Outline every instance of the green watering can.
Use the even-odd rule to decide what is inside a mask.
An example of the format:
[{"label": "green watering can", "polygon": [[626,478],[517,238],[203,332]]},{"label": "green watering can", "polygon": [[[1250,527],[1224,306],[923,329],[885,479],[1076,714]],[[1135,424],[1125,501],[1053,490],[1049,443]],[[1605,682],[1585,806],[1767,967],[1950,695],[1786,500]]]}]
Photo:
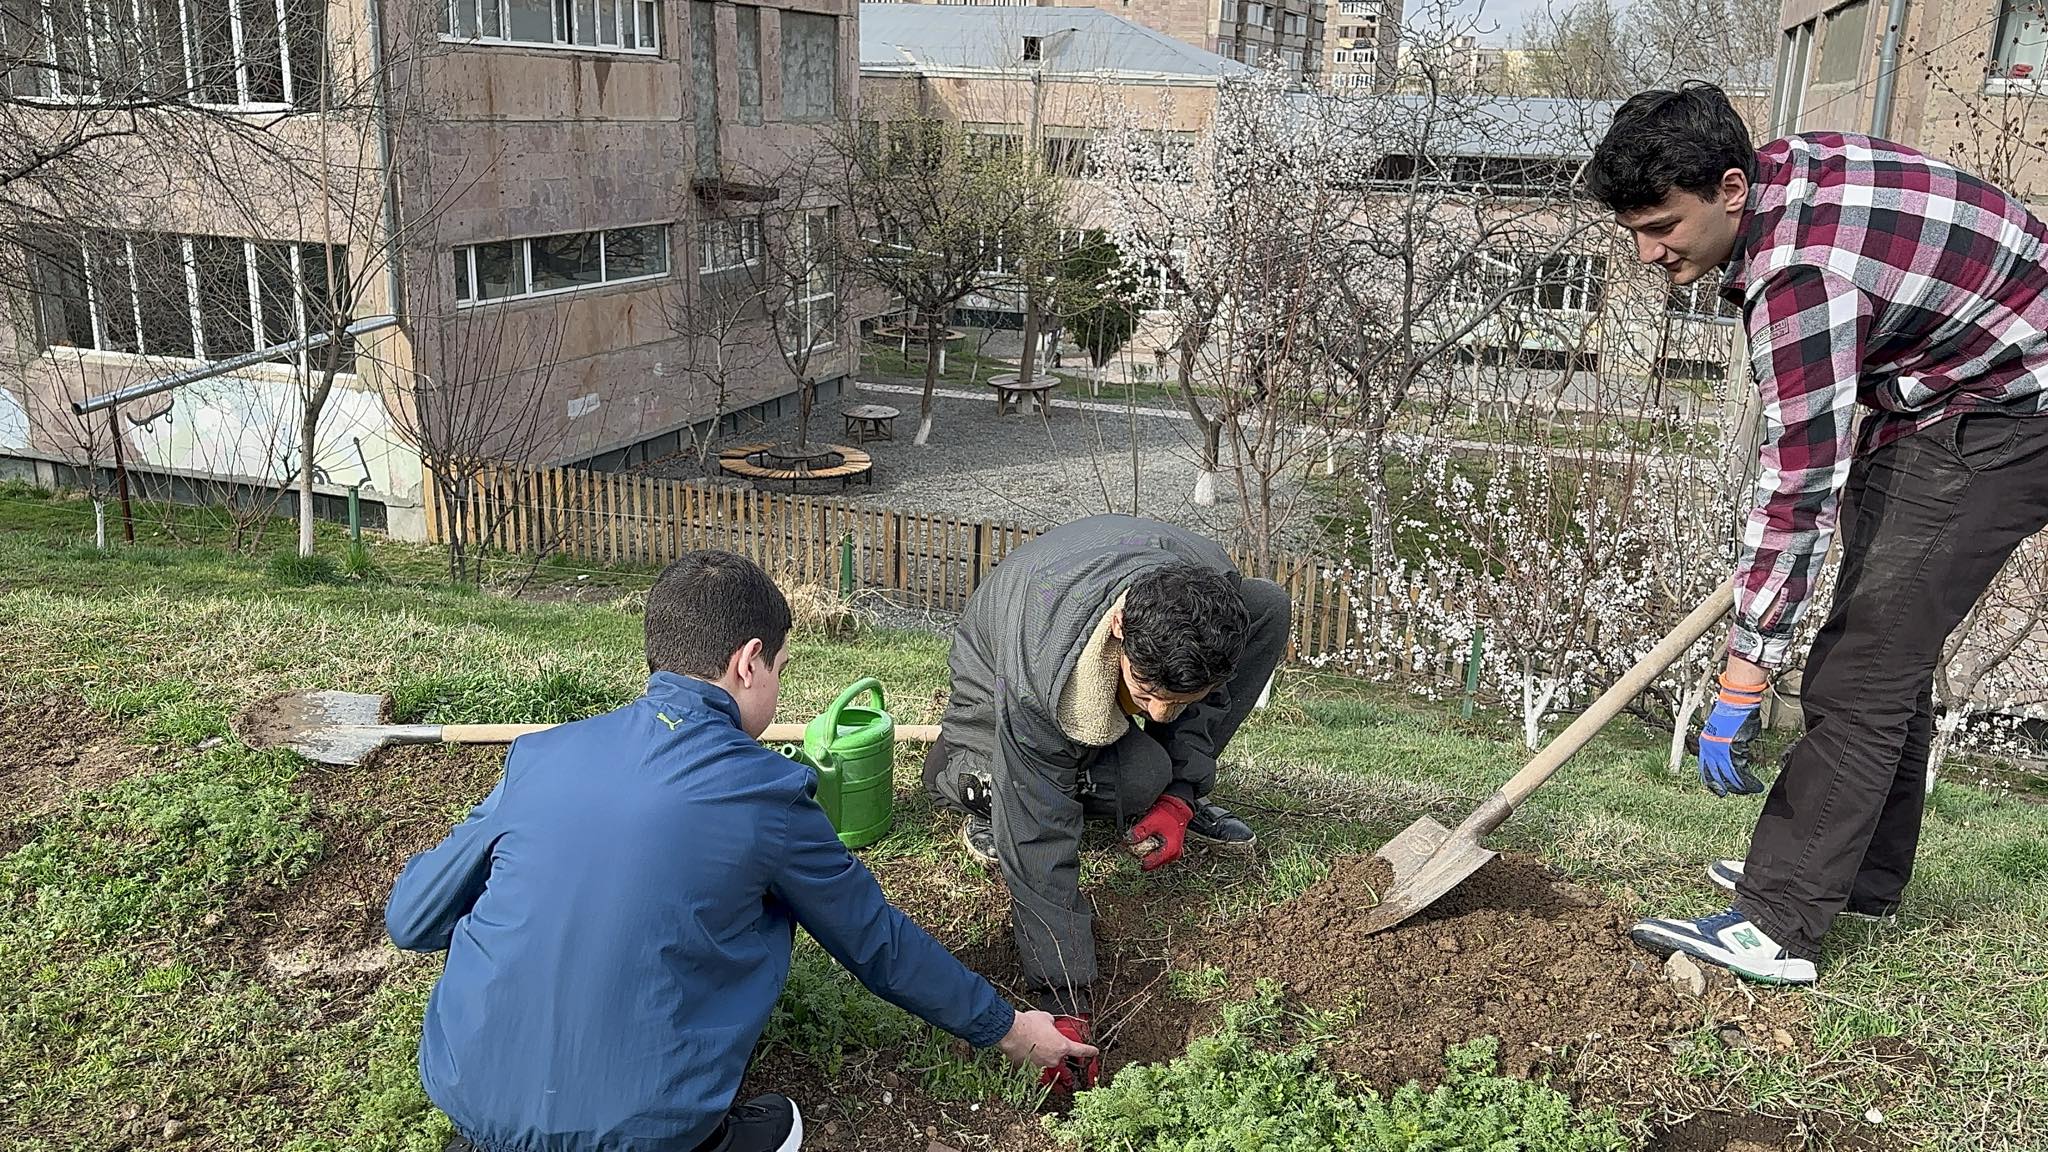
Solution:
[{"label": "green watering can", "polygon": [[[817,799],[849,850],[873,844],[887,834],[892,824],[895,723],[887,711],[880,682],[869,676],[847,687],[825,711],[806,725],[802,755],[815,769],[818,777]],[[853,707],[852,702],[865,693],[872,693],[872,707]]]}]

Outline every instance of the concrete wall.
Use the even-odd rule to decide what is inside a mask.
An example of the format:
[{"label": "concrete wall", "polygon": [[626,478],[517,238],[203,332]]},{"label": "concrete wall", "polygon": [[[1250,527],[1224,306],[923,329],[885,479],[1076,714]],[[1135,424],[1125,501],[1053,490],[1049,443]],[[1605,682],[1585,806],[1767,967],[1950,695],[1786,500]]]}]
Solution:
[{"label": "concrete wall", "polygon": [[[1949,4],[1907,4],[1888,137],[1987,179],[2028,201],[2039,215],[2048,207],[2048,149],[2043,148],[2043,133],[2048,127],[2039,85],[2048,78],[2016,80],[1988,75],[1996,38],[2001,0],[1959,0]],[[1788,33],[1811,21],[1815,23],[1815,44],[1803,82],[1806,98],[1796,129],[1871,132],[1880,56],[1889,7],[1881,0],[1871,0],[1860,41],[1853,42],[1829,24],[1846,9],[1830,0],[1787,0],[1780,12],[1780,29]],[[1824,56],[1838,50],[1855,54],[1855,78],[1819,83]]]}]

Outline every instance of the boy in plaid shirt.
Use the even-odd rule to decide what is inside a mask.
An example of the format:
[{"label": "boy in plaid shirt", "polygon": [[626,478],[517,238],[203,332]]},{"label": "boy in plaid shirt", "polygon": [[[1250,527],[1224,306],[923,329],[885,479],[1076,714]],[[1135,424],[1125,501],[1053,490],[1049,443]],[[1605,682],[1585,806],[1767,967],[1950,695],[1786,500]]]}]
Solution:
[{"label": "boy in plaid shirt", "polygon": [[1646,919],[1631,934],[1655,952],[1683,951],[1756,980],[1811,983],[1820,939],[1838,914],[1891,917],[1911,872],[1920,829],[1933,720],[1932,679],[1944,643],[2018,545],[2048,524],[2048,230],[2020,203],[1993,186],[1898,144],[1845,133],[1803,133],[1752,148],[1747,129],[1718,88],[1692,84],[1639,94],[1620,107],[1587,172],[1588,189],[1636,239],[1639,257],[1682,286],[1720,269],[1724,295],[1742,308],[1765,419],[1757,493],[1742,536],[1736,576],[1736,613],[1720,695],[1699,739],[1701,779],[1718,795],[1764,791],[1748,760],[1764,685],[1789,660],[1791,639],[1838,523],[1845,525],[1835,601],[1806,661],[1801,696],[1806,729],[1771,788],[1745,861],[1715,861],[1708,874],[1736,895],[1732,908],[1699,920]]}]

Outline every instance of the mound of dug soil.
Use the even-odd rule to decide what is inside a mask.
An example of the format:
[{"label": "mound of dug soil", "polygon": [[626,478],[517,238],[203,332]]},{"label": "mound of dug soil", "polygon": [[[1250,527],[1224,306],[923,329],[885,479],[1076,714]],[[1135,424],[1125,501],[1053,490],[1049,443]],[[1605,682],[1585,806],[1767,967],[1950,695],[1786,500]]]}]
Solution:
[{"label": "mound of dug soil", "polygon": [[1334,1069],[1384,1091],[1413,1079],[1429,1085],[1440,1080],[1445,1049],[1483,1035],[1499,1036],[1503,1071],[1518,1077],[1544,1075],[1584,1100],[1625,1103],[1673,1076],[1672,1054],[1707,1017],[1734,1022],[1732,1042],[1785,1046],[1797,1042],[1799,1007],[1786,997],[1749,997],[1726,978],[1711,981],[1704,997],[1694,998],[1667,981],[1657,958],[1628,942],[1626,921],[1594,893],[1556,877],[1533,859],[1504,854],[1434,905],[1394,930],[1365,935],[1367,915],[1390,885],[1389,868],[1375,857],[1347,857],[1306,893],[1230,928],[1203,950],[1203,962],[1220,965],[1234,977],[1264,975],[1281,981],[1292,995],[1317,1008],[1357,1011],[1357,1021],[1327,1052]]},{"label": "mound of dug soil", "polygon": [[94,713],[74,696],[12,690],[0,692],[0,795],[7,798],[4,813],[0,813],[0,855],[19,847],[28,825],[38,817],[63,808],[75,793],[108,784],[148,767],[149,753],[123,741],[113,723]]}]

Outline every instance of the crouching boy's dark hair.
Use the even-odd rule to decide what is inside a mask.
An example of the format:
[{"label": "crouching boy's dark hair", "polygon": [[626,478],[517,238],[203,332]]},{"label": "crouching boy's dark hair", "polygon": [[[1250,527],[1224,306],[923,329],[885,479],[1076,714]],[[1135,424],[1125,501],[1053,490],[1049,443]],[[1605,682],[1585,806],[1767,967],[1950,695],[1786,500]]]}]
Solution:
[{"label": "crouching boy's dark hair", "polygon": [[1127,589],[1122,612],[1123,650],[1138,678],[1154,688],[1179,695],[1204,690],[1228,680],[1244,652],[1250,623],[1236,576],[1187,563],[1172,563],[1140,575]]},{"label": "crouching boy's dark hair", "polygon": [[792,620],[787,600],[771,578],[752,561],[731,553],[711,549],[686,553],[663,570],[647,597],[645,609],[645,647],[649,670],[715,680],[724,674],[731,655],[751,639],[760,638],[766,658],[773,659],[783,648]]}]

